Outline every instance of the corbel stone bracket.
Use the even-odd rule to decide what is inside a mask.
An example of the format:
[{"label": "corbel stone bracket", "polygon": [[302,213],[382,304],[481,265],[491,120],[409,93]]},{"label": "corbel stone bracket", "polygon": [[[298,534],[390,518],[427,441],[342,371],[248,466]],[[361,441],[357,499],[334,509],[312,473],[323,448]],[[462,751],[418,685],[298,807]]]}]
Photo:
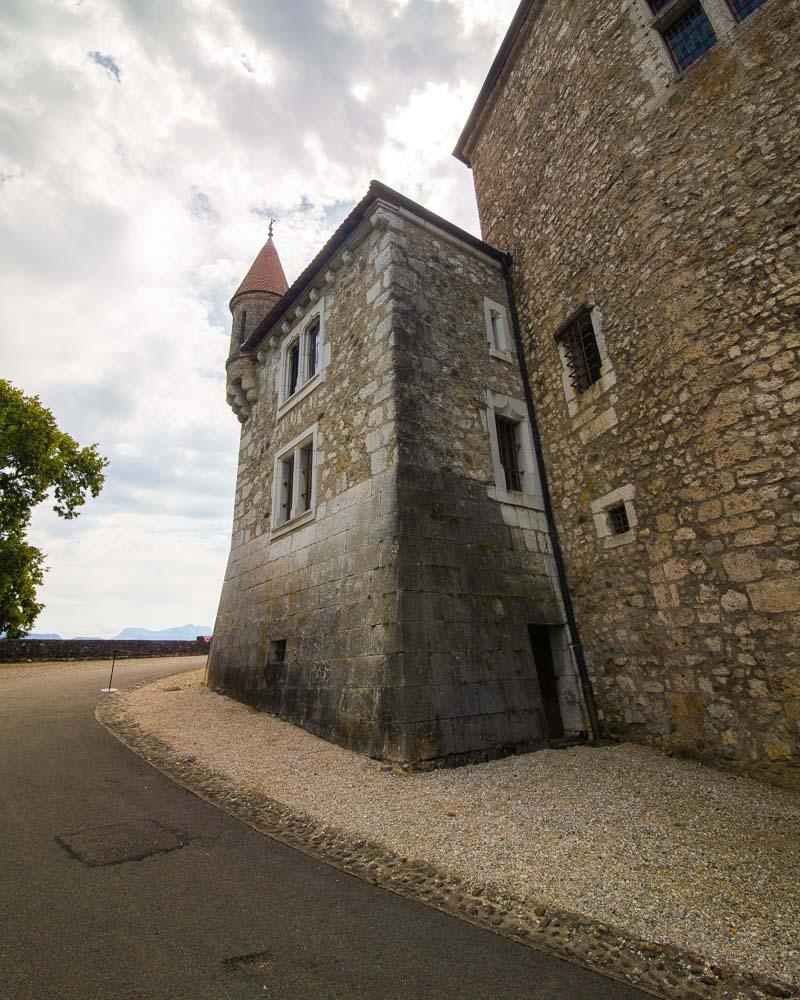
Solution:
[{"label": "corbel stone bracket", "polygon": [[255,357],[243,355],[230,360],[227,367],[227,381],[226,396],[230,406],[242,424],[249,418],[253,404],[257,401],[258,395],[257,362]]}]

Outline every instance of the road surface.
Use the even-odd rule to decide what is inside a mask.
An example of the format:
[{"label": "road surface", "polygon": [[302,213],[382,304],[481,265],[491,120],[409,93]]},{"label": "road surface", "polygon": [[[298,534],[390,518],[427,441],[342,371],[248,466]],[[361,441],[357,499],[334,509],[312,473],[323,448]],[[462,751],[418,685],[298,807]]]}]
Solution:
[{"label": "road surface", "polygon": [[[262,835],[177,786],[123,747],[96,722],[93,709],[107,680],[107,665],[88,664],[17,671],[0,668],[0,997],[4,1000],[184,998],[188,1000],[330,998],[468,1000],[633,1000],[646,994],[513,942],[339,872]],[[114,685],[198,667],[192,661],[127,661],[118,666]]]}]

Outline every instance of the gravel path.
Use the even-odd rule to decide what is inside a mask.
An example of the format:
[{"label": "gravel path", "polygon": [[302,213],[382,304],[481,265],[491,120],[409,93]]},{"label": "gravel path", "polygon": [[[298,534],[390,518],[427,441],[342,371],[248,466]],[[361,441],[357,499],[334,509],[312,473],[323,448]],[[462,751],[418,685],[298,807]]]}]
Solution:
[{"label": "gravel path", "polygon": [[202,686],[201,670],[170,677],[124,695],[130,717],[147,731],[247,791],[265,795],[327,826],[432,864],[502,898],[547,904],[621,927],[634,936],[698,953],[712,961],[800,984],[800,794],[667,757],[637,745],[543,751],[476,766],[425,773],[383,772],[379,763],[330,744],[298,728],[210,692]]}]

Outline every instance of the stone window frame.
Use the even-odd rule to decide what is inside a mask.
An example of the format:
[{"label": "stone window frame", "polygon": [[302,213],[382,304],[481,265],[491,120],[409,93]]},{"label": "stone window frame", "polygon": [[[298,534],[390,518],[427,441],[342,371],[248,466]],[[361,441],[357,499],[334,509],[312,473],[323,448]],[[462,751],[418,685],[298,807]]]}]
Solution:
[{"label": "stone window frame", "polygon": [[[489,439],[494,486],[489,486],[487,492],[491,498],[506,504],[544,510],[543,494],[535,452],[533,438],[525,402],[511,397],[503,393],[486,390],[486,408],[482,413]],[[501,459],[495,419],[498,415],[519,424],[520,446],[520,470],[531,488],[520,491],[511,491],[506,488],[506,478]]]},{"label": "stone window frame", "polygon": [[[636,539],[636,529],[638,525],[638,520],[634,503],[635,497],[635,487],[631,482],[604,495],[591,503],[591,508],[597,536],[607,550],[633,543]],[[628,532],[615,535],[610,522],[609,511],[624,504],[629,526]]]},{"label": "stone window frame", "polygon": [[655,15],[648,0],[631,0],[631,10],[635,15],[635,20],[643,30],[642,42],[648,55],[641,59],[643,73],[653,87],[656,94],[656,105],[666,94],[672,85],[683,80],[696,64],[701,63],[708,52],[734,31],[743,22],[737,18],[728,0],[699,0],[704,12],[716,36],[716,43],[685,69],[678,68],[663,36],[664,32],[698,0],[671,0]]},{"label": "stone window frame", "polygon": [[[318,470],[320,465],[318,423],[315,423],[278,450],[275,455],[273,467],[271,523],[271,538],[277,537],[316,520],[317,501]],[[281,467],[284,460],[290,455],[294,455],[293,486],[293,510],[300,495],[299,482],[301,473],[300,452],[304,446],[311,443],[312,448],[312,477],[309,509],[289,518],[282,523],[278,523],[281,499]]]},{"label": "stone window frame", "polygon": [[[325,349],[326,338],[324,300],[324,296],[295,325],[285,337],[281,345],[278,372],[278,403],[277,418],[281,418],[325,380],[325,372],[326,366]],[[306,377],[307,359],[306,336],[317,318],[319,323],[318,350],[318,365],[316,373],[310,378]],[[289,351],[295,344],[299,343],[299,365],[298,386],[291,396],[287,396],[287,361]]]},{"label": "stone window frame", "polygon": [[[572,313],[556,331],[555,338],[562,369],[562,383],[570,417],[576,417],[582,409],[594,403],[617,383],[617,377],[609,355],[603,329],[603,314],[597,306],[585,304]],[[601,374],[599,379],[580,393],[572,383],[568,351],[567,346],[560,337],[561,333],[570,326],[584,313],[588,313],[592,324],[601,362]]]},{"label": "stone window frame", "polygon": [[[484,297],[484,319],[490,356],[502,361],[514,364],[514,353],[507,307],[487,297]],[[502,324],[502,335],[503,346],[499,348],[494,346],[494,334],[492,320],[492,313],[498,314]]]}]

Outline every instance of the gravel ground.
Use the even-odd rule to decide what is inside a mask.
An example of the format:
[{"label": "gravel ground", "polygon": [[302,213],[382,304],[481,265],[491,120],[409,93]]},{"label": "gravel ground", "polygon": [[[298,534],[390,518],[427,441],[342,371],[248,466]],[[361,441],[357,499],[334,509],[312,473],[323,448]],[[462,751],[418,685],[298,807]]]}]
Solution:
[{"label": "gravel ground", "polygon": [[431,864],[506,898],[542,903],[621,927],[633,936],[698,953],[710,960],[800,984],[800,794],[668,757],[636,745],[542,751],[481,765],[424,773],[383,772],[379,763],[330,744],[294,726],[217,695],[203,687],[201,670],[164,679],[124,695],[131,718],[147,731],[247,791],[265,795],[327,826]]}]

